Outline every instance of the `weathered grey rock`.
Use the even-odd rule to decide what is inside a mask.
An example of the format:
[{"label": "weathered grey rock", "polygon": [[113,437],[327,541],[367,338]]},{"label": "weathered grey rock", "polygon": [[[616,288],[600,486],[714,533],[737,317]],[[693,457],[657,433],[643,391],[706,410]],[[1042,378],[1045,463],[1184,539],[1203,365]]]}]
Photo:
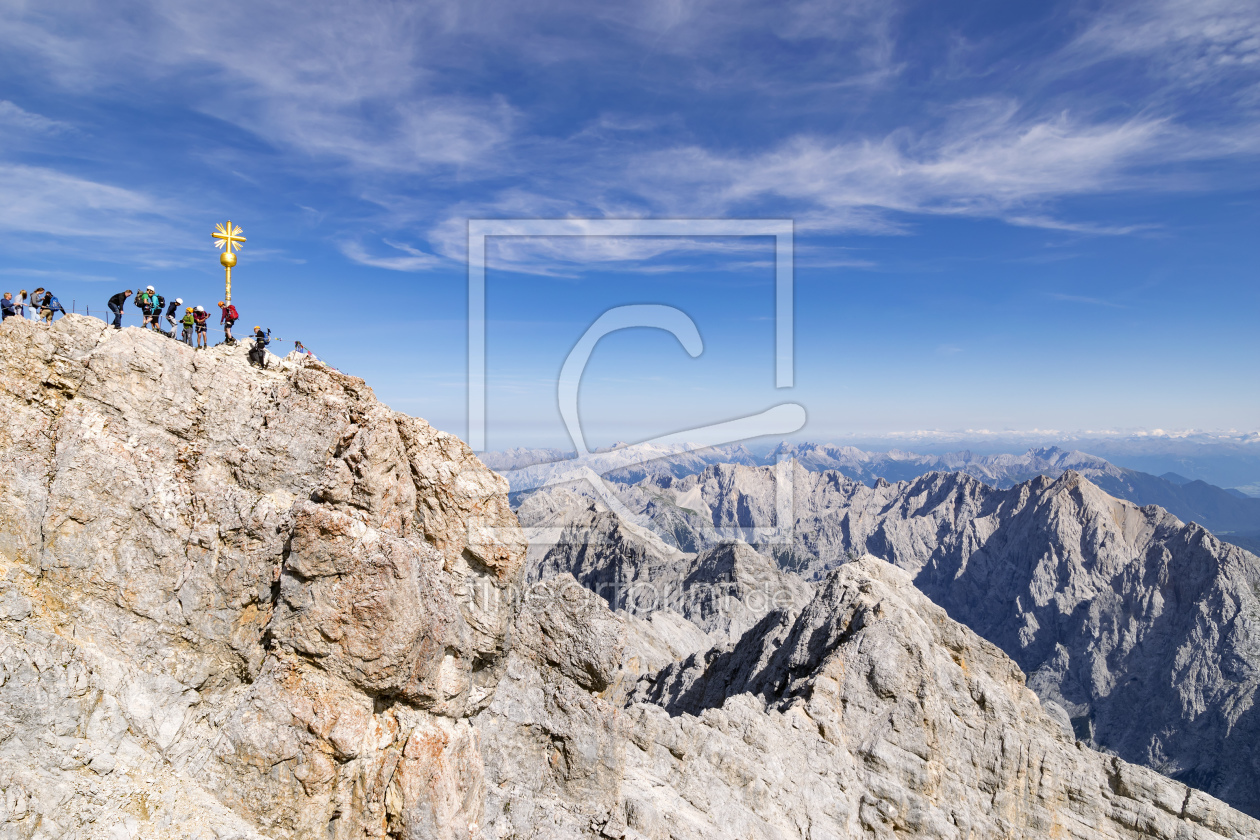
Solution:
[{"label": "weathered grey rock", "polygon": [[512,633],[513,642],[505,672],[491,705],[475,719],[486,750],[487,797],[483,833],[487,838],[577,838],[594,836],[619,811],[627,735],[621,710],[609,700],[622,657],[623,617],[611,613],[601,599],[564,574],[535,585],[526,595]]},{"label": "weathered grey rock", "polygon": [[[1096,455],[1054,446],[1032,448],[1020,454],[983,454],[966,451],[929,455],[897,450],[874,452],[843,445],[784,442],[770,452],[756,455],[741,445],[696,449],[680,445],[669,447],[638,445],[612,449],[582,462],[604,478],[621,485],[694,475],[715,464],[769,465],[791,460],[811,471],[834,471],[869,485],[880,479],[891,481],[912,481],[928,473],[954,471],[966,473],[993,487],[1008,488],[1040,475],[1054,479],[1072,469],[1109,494],[1142,505],[1157,504],[1187,522],[1196,522],[1232,541],[1260,529],[1260,500],[1198,480],[1192,481],[1173,474],[1159,476],[1117,466]],[[517,450],[482,455],[490,467],[505,472],[514,491],[539,488],[572,470],[576,453],[556,450]],[[682,549],[694,552],[697,547],[678,542]],[[658,516],[658,525],[669,516],[663,509]],[[1236,451],[1234,461],[1242,461],[1246,453]]]},{"label": "weathered grey rock", "polygon": [[[710,597],[624,616],[565,574],[543,582],[513,603],[526,551],[502,481],[485,469],[458,440],[381,406],[361,381],[299,359],[262,371],[247,367],[242,349],[193,350],[153,334],[70,316],[50,329],[9,318],[0,337],[0,838],[417,838],[1004,837],[1255,837],[1255,822],[1184,786],[1072,742],[1027,689],[1013,663],[918,594],[903,574],[871,559],[836,570],[798,615],[809,592],[743,545],[653,559],[651,534],[596,515],[584,526],[558,509],[575,536],[610,526],[623,542],[624,572],[720,586],[749,612],[725,610]],[[709,636],[696,621],[737,642],[672,668],[637,690],[669,705],[624,702],[642,671]],[[791,588],[790,608],[757,616],[748,594],[771,584]],[[597,578],[609,568],[592,556],[573,565]],[[715,512],[698,490],[684,500]]]},{"label": "weathered grey rock", "polygon": [[[1260,559],[1152,506],[1144,508],[1113,498],[1070,470],[1054,481],[1043,477],[1002,491],[959,473],[935,473],[910,482],[865,486],[834,472],[793,469],[791,546],[768,545],[784,566],[817,576],[863,552],[883,557],[911,573],[918,587],[953,616],[1002,648],[1024,668],[1039,696],[1066,709],[1079,738],[1206,790],[1249,813],[1260,814],[1260,714],[1254,702],[1260,683]],[[715,545],[731,530],[752,539],[777,522],[775,474],[773,469],[721,465],[689,478],[664,480],[624,497],[637,513],[667,517],[661,533],[668,538],[686,521],[696,544]]]},{"label": "weathered grey rock", "polygon": [[502,480],[483,467],[459,440],[380,405],[362,381],[314,364],[274,360],[271,371],[250,369],[242,347],[198,351],[141,329],[108,330],[97,320],[69,315],[49,328],[10,318],[0,329],[0,774],[6,797],[2,837],[467,837],[484,801],[481,743],[467,719],[488,703],[502,667],[509,590],[519,576],[525,548]]},{"label": "weathered grey rock", "polygon": [[[959,838],[1240,838],[1257,836],[1260,824],[1202,793],[1074,741],[1043,709],[1012,661],[916,591],[905,573],[871,557],[835,570],[796,620],[766,620],[729,649],[733,656],[702,657],[661,677],[657,695],[675,711],[639,701],[620,712],[604,695],[583,690],[544,657],[514,653],[495,701],[475,722],[495,754],[486,758],[489,798],[483,830],[488,837],[637,838]],[[532,591],[525,612],[554,611],[553,632],[569,632],[584,661],[613,661],[616,652],[597,653],[608,633],[586,631],[590,613],[608,608],[590,592],[561,600],[555,590],[574,586],[567,576],[545,581]],[[720,688],[682,712],[677,691],[702,684]],[[533,619],[516,624],[517,637],[533,632]],[[519,638],[517,652],[535,649]]]},{"label": "weathered grey rock", "polygon": [[646,620],[660,611],[671,611],[693,623],[716,643],[738,638],[768,612],[802,607],[813,596],[812,586],[798,576],[779,569],[773,561],[740,542],[721,542],[697,554],[684,553],[666,544],[656,534],[628,523],[612,512],[593,503],[570,515],[559,540],[527,574],[536,579],[569,572],[583,585],[603,597],[610,606]]}]

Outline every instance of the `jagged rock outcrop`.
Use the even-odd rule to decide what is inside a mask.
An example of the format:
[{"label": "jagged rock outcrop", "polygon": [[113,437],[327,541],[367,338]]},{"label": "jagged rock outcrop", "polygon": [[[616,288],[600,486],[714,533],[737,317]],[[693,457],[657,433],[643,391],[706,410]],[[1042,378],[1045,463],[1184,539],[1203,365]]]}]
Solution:
[{"label": "jagged rock outcrop", "polygon": [[697,554],[688,554],[668,546],[655,535],[627,524],[612,512],[592,506],[571,520],[557,543],[529,573],[535,580],[566,572],[607,601],[611,607],[644,617],[663,609],[673,610],[712,635],[734,639],[739,637],[769,611],[803,606],[812,596],[812,587],[798,576],[784,573],[771,561],[742,542],[722,542]]},{"label": "jagged rock outcrop", "polygon": [[[935,473],[913,481],[867,487],[833,472],[793,471],[791,549],[771,544],[783,564],[814,576],[867,551],[911,572],[918,587],[957,619],[1000,646],[1026,670],[1039,695],[1064,707],[1083,740],[1202,788],[1252,814],[1260,814],[1260,762],[1253,746],[1260,741],[1260,713],[1254,704],[1260,683],[1260,559],[1152,506],[1142,508],[1111,497],[1072,471],[998,491],[960,473]],[[761,529],[777,524],[775,475],[772,469],[724,465],[681,480],[664,480],[624,497],[641,514],[668,513],[666,537],[684,520],[694,529],[694,542],[714,545],[733,530],[753,540]]]},{"label": "jagged rock outcrop", "polygon": [[509,590],[519,576],[526,548],[500,479],[484,467],[459,440],[379,404],[362,381],[314,364],[274,360],[271,371],[252,370],[241,347],[198,351],[141,329],[109,330],[99,321],[71,315],[48,328],[9,318],[0,329],[0,777],[6,803],[0,837],[465,838],[480,816],[485,793],[481,741],[468,719],[488,704],[502,670]]},{"label": "jagged rock outcrop", "polygon": [[[514,601],[527,552],[503,482],[456,439],[380,405],[362,381],[294,358],[261,372],[247,366],[242,348],[191,349],[154,334],[69,315],[51,328],[9,318],[0,334],[0,838],[409,838],[436,838],[991,837],[1061,832],[1064,837],[1254,837],[1257,824],[1198,792],[1075,743],[1039,705],[1010,661],[917,594],[903,574],[872,559],[842,567],[814,594],[746,546],[719,545],[660,564],[634,546],[648,532],[624,529],[598,509],[566,517],[573,534],[618,533],[628,569],[730,592],[749,614],[684,597],[679,609],[619,614],[567,574],[545,580]],[[727,645],[640,683],[648,659],[678,659],[678,630]],[[769,584],[788,588],[790,607],[756,618],[747,595]],[[573,564],[597,578],[608,570],[593,558]],[[634,663],[627,649],[646,641],[657,646]]]},{"label": "jagged rock outcrop", "polygon": [[[892,482],[914,480],[931,472],[961,471],[995,487],[1008,488],[1038,476],[1057,478],[1072,469],[1111,495],[1141,505],[1157,504],[1187,522],[1197,522],[1215,533],[1244,540],[1260,531],[1260,499],[1252,498],[1235,489],[1228,490],[1199,480],[1194,481],[1169,473],[1159,476],[1118,466],[1098,456],[1054,446],[1032,448],[1020,454],[982,454],[965,451],[931,455],[895,450],[880,452],[865,451],[853,446],[811,443],[789,444],[785,442],[770,452],[755,454],[742,445],[697,449],[679,445],[668,447],[641,444],[617,448],[577,461],[575,453],[556,450],[514,450],[483,455],[490,467],[505,471],[514,492],[550,488],[579,462],[615,484],[623,485],[691,476],[717,464],[763,466],[792,461],[813,472],[834,471],[869,485],[881,479]],[[663,526],[667,512],[659,511],[657,525]],[[696,546],[677,543],[683,550],[696,551]],[[685,528],[675,536],[685,540]],[[1244,471],[1239,481],[1248,481]],[[1247,460],[1237,456],[1231,462]]]},{"label": "jagged rock outcrop", "polygon": [[610,698],[616,694],[623,656],[624,616],[612,613],[601,599],[565,574],[535,585],[525,596],[514,626],[504,675],[491,705],[475,719],[486,749],[487,798],[483,831],[486,838],[565,840],[598,836],[602,826],[616,822],[621,809],[627,735],[625,716]]},{"label": "jagged rock outcrop", "polygon": [[954,621],[913,587],[908,574],[868,557],[833,572],[797,619],[771,615],[738,642],[642,682],[638,701],[622,709],[613,701],[620,621],[599,598],[564,575],[540,583],[527,595],[504,679],[491,706],[477,717],[476,726],[499,750],[487,765],[489,796],[484,829],[489,837],[707,840],[711,838],[970,838],[1047,837],[1107,840],[1114,838],[1250,838],[1260,824],[1196,790],[1078,743],[1043,709],[1016,666],[1001,651]]}]

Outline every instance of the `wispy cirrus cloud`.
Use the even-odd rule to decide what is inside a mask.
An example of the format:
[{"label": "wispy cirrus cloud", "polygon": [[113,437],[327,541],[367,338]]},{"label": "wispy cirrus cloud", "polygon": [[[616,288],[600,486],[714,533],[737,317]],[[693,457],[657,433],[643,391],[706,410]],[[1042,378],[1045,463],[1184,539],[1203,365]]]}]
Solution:
[{"label": "wispy cirrus cloud", "polygon": [[8,100],[0,100],[0,130],[13,130],[38,134],[55,134],[67,131],[73,130],[73,126],[68,123],[28,111]]},{"label": "wispy cirrus cloud", "polygon": [[382,240],[384,244],[393,249],[395,253],[382,254],[370,252],[361,241],[354,240],[343,240],[338,242],[338,247],[342,254],[357,264],[396,271],[411,272],[429,270],[443,263],[442,259],[405,244],[389,240]]},{"label": "wispy cirrus cloud", "polygon": [[176,203],[154,197],[148,193],[80,177],[51,168],[0,163],[0,229],[20,235],[25,248],[105,261],[144,265],[150,267],[169,267],[188,263],[190,254],[201,244],[172,221],[184,212]]},{"label": "wispy cirrus cloud", "polygon": [[[565,181],[537,178],[533,189],[514,188],[487,202],[462,204],[428,233],[438,252],[457,260],[463,256],[466,218],[561,218],[574,210],[593,217],[668,217],[793,216],[801,233],[904,234],[915,216],[942,215],[997,219],[1013,225],[1087,235],[1122,236],[1153,230],[1151,222],[1114,223],[1061,217],[1054,209],[1065,198],[1126,192],[1175,192],[1195,188],[1195,183],[1151,170],[1170,163],[1215,159],[1240,152],[1228,136],[1204,141],[1167,118],[1149,116],[1101,123],[1062,112],[1043,118],[1023,116],[1016,102],[996,100],[969,103],[959,118],[929,132],[898,130],[880,138],[840,141],[817,135],[794,137],[769,150],[721,153],[698,145],[652,150],[616,162],[576,167]],[[564,256],[555,245],[525,240],[501,247],[504,258],[520,269],[566,259],[596,263],[653,258],[668,250],[691,251],[698,243],[618,243],[593,239],[579,248],[566,243]],[[620,200],[600,202],[616,184]]]},{"label": "wispy cirrus cloud", "polygon": [[1092,62],[1124,57],[1141,59],[1146,69],[1180,84],[1199,87],[1244,74],[1254,82],[1260,81],[1260,6],[1250,0],[1146,0],[1142,2],[1113,3],[1091,21],[1070,48],[1074,61]]},{"label": "wispy cirrus cloud", "polygon": [[131,190],[73,176],[50,168],[0,164],[0,226],[8,230],[59,236],[106,238],[131,234],[134,221],[158,215],[161,209],[160,203],[150,196]]},{"label": "wispy cirrus cloud", "polygon": [[[275,158],[288,178],[321,182],[343,202],[361,202],[344,226],[343,255],[357,263],[403,271],[425,271],[462,256],[466,219],[528,217],[792,216],[803,233],[907,234],[920,216],[943,215],[998,219],[1019,226],[1084,234],[1130,235],[1150,228],[1146,220],[1093,220],[1059,212],[1064,199],[1126,191],[1172,192],[1190,187],[1157,170],[1171,163],[1218,160],[1257,152],[1253,119],[1197,131],[1171,106],[1126,114],[1096,110],[1085,96],[1078,108],[1044,105],[1014,77],[963,89],[927,75],[932,109],[915,107],[902,77],[915,50],[905,25],[907,2],[810,0],[781,4],[703,0],[652,0],[592,8],[564,0],[540,6],[467,2],[332,4],[269,0],[201,5],[153,0],[124,0],[107,9],[77,0],[51,0],[0,16],[0,43],[28,57],[62,88],[112,97],[124,86],[151,91],[251,134],[282,153]],[[1260,51],[1260,11],[1238,0],[1110,4],[1087,20],[1071,42],[1026,58],[1030,77],[1120,56],[1160,74],[1203,82],[1255,72]],[[503,243],[501,258],[521,267],[556,262],[620,263],[732,246],[714,242],[621,243],[592,240],[589,244]],[[70,199],[47,164],[48,185],[28,222],[0,214],[0,224],[37,224],[66,236],[90,236],[98,226],[78,223],[111,189],[103,183],[85,186],[86,208],[51,209],[58,198]],[[0,102],[0,120],[45,134],[67,131],[67,124]],[[728,136],[711,132],[686,111],[727,114],[733,103],[744,109]],[[557,97],[598,101],[598,109],[561,111]]]},{"label": "wispy cirrus cloud", "polygon": [[1016,224],[1063,228],[1068,224],[1032,211],[1067,196],[1138,187],[1140,181],[1133,170],[1160,158],[1173,133],[1164,119],[1140,119],[1101,124],[1075,120],[1065,113],[1041,120],[1017,120],[1013,108],[995,105],[986,120],[970,119],[937,132],[919,136],[901,130],[877,140],[838,142],[821,137],[797,137],[770,151],[747,154],[718,154],[698,146],[651,153],[635,164],[639,191],[666,204],[669,211],[708,214],[739,212],[767,201],[795,207],[799,224],[806,229],[884,233],[900,231],[905,213],[967,215],[1007,219]]}]

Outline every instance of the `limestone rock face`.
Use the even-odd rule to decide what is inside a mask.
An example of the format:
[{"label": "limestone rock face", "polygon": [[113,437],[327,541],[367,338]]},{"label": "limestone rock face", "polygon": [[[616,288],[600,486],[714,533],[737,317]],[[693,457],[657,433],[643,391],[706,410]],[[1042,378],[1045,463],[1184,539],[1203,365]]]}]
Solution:
[{"label": "limestone rock face", "polygon": [[270,371],[251,369],[241,347],[198,351],[147,331],[105,329],[100,321],[71,315],[49,328],[10,318],[0,330],[0,783],[6,798],[0,837],[467,837],[485,801],[482,745],[468,718],[489,703],[503,667],[510,589],[519,576],[526,548],[501,479],[482,466],[460,440],[382,406],[363,382],[316,364],[274,360]]},{"label": "limestone rock face", "polygon": [[483,832],[487,838],[575,838],[591,836],[619,810],[627,735],[621,710],[609,699],[620,673],[625,619],[612,613],[599,598],[565,574],[535,585],[525,596],[513,630],[507,667],[492,704],[476,718],[476,727],[486,745],[487,802]]},{"label": "limestone rock face", "polygon": [[558,541],[529,572],[530,577],[543,578],[562,573],[572,574],[580,583],[603,597],[615,609],[623,609],[630,615],[645,619],[661,612],[671,612],[691,622],[715,642],[737,639],[768,612],[802,607],[813,595],[813,586],[796,575],[783,573],[773,561],[741,542],[720,542],[698,553],[686,553],[670,546],[654,533],[625,522],[615,513],[593,504],[568,518]]},{"label": "limestone rock face", "polygon": [[[598,509],[552,510],[570,537],[546,577],[518,598],[527,549],[503,482],[455,438],[380,405],[362,381],[300,359],[276,360],[268,372],[248,368],[243,347],[197,351],[151,333],[69,315],[50,328],[9,318],[0,334],[0,838],[97,838],[506,840],[510,838],[1007,838],[1255,838],[1260,825],[1207,795],[1078,743],[1026,686],[1015,663],[917,592],[908,574],[873,558],[852,562],[806,585],[745,545],[720,542],[684,553]],[[672,608],[596,594],[590,586],[610,578],[675,583],[683,596]],[[1247,639],[1247,604],[1239,600],[1230,638]],[[724,509],[692,491],[686,511]],[[1127,535],[1149,533],[1126,513],[1115,521]],[[753,595],[777,586],[784,602],[756,603]],[[608,538],[617,553],[577,552]]]},{"label": "limestone rock face", "polygon": [[[1154,506],[1142,507],[1114,498],[1071,470],[1053,480],[1042,476],[1008,489],[995,489],[961,473],[933,473],[908,482],[861,484],[835,472],[812,472],[796,467],[791,471],[791,543],[763,546],[784,567],[814,578],[868,551],[911,573],[918,588],[955,618],[1005,650],[1029,675],[1029,683],[1043,699],[1062,709],[1081,740],[1206,790],[1248,813],[1260,816],[1260,713],[1256,703],[1260,682],[1260,559]],[[622,498],[635,514],[659,521],[662,536],[703,547],[717,545],[733,531],[755,544],[765,529],[779,524],[775,469],[723,464],[682,479],[667,478],[631,489]]]},{"label": "limestone rock face", "polygon": [[[1250,838],[1260,833],[1260,823],[1189,787],[1079,744],[1042,707],[1011,660],[916,591],[906,573],[871,557],[834,571],[798,617],[769,616],[737,642],[642,681],[635,700],[623,708],[609,700],[612,690],[585,690],[537,650],[538,619],[518,621],[506,676],[491,706],[477,717],[476,727],[496,749],[487,762],[486,836],[524,838],[843,838],[1166,838]],[[526,612],[554,614],[550,634],[570,633],[565,649],[580,650],[583,661],[614,661],[618,651],[598,652],[611,636],[602,629],[617,620],[602,601],[565,575],[540,583],[528,594]],[[616,682],[608,673],[597,684]]]}]

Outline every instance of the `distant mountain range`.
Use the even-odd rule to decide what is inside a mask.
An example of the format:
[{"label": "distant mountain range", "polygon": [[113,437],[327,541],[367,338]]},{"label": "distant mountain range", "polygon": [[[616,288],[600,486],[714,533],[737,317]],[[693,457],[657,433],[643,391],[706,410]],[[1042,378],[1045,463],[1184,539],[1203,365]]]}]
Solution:
[{"label": "distant mountain range", "polygon": [[[774,584],[774,571],[723,547],[744,542],[810,583],[822,582],[831,571],[869,553],[908,571],[916,587],[961,622],[1001,648],[1029,674],[1029,685],[1082,741],[1206,790],[1249,813],[1260,814],[1260,762],[1255,753],[1260,727],[1255,700],[1260,684],[1260,559],[1153,505],[1140,506],[1112,497],[1073,468],[1004,487],[993,486],[1018,470],[1073,463],[1123,482],[1126,472],[1073,453],[1045,451],[1003,460],[974,459],[963,466],[989,470],[990,485],[961,470],[929,473],[893,483],[878,477],[870,486],[835,470],[718,464],[682,478],[664,473],[630,484],[554,487],[524,495],[517,513],[532,543],[536,532],[559,528],[559,539],[543,552],[539,577],[570,572],[609,601],[640,618],[652,618],[641,597],[620,600],[617,592],[669,591],[692,575],[729,588],[736,622],[717,622],[705,611],[712,598],[677,598],[669,611],[700,625],[686,637],[741,631],[758,613],[752,594]],[[786,509],[777,482],[791,476]],[[752,629],[736,646],[762,644]],[[785,601],[799,605],[803,595],[785,587]],[[671,687],[658,700],[673,704]],[[711,673],[702,683],[729,678]]]},{"label": "distant mountain range", "polygon": [[[1032,448],[1022,454],[977,454],[967,451],[933,455],[901,451],[869,452],[850,446],[811,443],[785,444],[760,454],[742,445],[711,448],[621,446],[602,450],[581,464],[607,479],[626,485],[661,476],[683,477],[697,473],[716,463],[762,466],[792,459],[810,471],[832,470],[869,485],[880,479],[892,482],[914,479],[933,471],[964,472],[993,487],[1006,488],[1038,476],[1056,478],[1073,469],[1110,494],[1141,506],[1157,504],[1185,522],[1194,522],[1235,544],[1250,548],[1260,547],[1260,500],[1234,489],[1225,489],[1171,472],[1159,476],[1120,467],[1096,455],[1054,447]],[[562,479],[574,469],[574,453],[556,449],[517,449],[482,455],[485,464],[507,476],[514,492],[533,489]]]}]

